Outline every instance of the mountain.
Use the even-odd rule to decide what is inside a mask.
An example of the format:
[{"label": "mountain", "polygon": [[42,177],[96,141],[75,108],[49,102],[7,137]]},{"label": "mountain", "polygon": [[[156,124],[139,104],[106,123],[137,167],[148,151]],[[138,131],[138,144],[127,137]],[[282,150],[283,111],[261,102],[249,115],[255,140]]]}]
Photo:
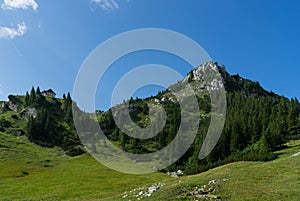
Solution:
[{"label": "mountain", "polygon": [[[177,150],[184,150],[184,154],[180,157],[178,161],[163,170],[167,171],[184,170],[185,174],[191,174],[201,172],[210,168],[235,161],[246,160],[262,161],[274,159],[278,156],[272,152],[281,148],[288,140],[300,138],[300,105],[297,99],[289,99],[263,89],[258,82],[254,82],[236,75],[230,75],[223,66],[219,66],[214,62],[207,62],[187,74],[186,78],[154,96],[145,99],[133,98],[106,111],[96,111],[97,119],[102,130],[108,139],[126,152],[138,154],[147,153],[154,153],[168,145],[176,139],[177,134],[185,125],[184,137],[176,142],[173,147],[172,157],[178,157]],[[73,156],[82,154],[87,150],[94,153],[103,145],[99,140],[86,144],[84,149],[79,139],[74,125],[71,105],[72,101],[69,94],[60,99],[40,93],[40,88],[33,89],[24,96],[9,95],[9,102],[3,102],[0,111],[0,131],[17,137],[24,135],[32,142],[40,146],[53,147],[58,146],[69,155]],[[209,131],[209,125],[213,118],[217,118],[219,122],[224,120],[225,124],[217,144],[207,157],[199,159],[199,154]],[[156,122],[155,126],[149,127],[149,133],[159,133],[151,138],[139,139],[125,135],[125,131],[133,132],[135,127],[146,128],[154,122]],[[213,100],[211,94],[221,91],[227,107],[224,115],[217,115],[215,111],[224,112],[224,103],[221,108],[216,106],[218,98]],[[195,138],[187,149],[183,149],[184,142],[191,139],[193,131],[190,127],[197,127]],[[116,123],[115,115],[122,119],[126,111],[129,105],[130,121],[121,120]],[[194,93],[196,102],[199,106],[199,110],[194,110],[194,106],[189,102]],[[165,116],[159,111],[154,109],[163,107]],[[186,92],[187,83],[193,93]],[[164,155],[161,159],[162,163],[169,157]],[[196,126],[194,119],[199,119]],[[215,77],[215,72],[221,73]],[[186,113],[181,112],[186,109]],[[152,118],[148,118],[150,113]],[[166,123],[162,125],[164,119]],[[176,96],[172,93],[177,92]],[[140,133],[136,132],[136,136]]]},{"label": "mountain", "polygon": [[[273,151],[281,148],[285,142],[291,139],[299,139],[300,123],[299,119],[300,109],[299,103],[297,99],[289,99],[266,90],[261,87],[259,83],[243,78],[238,75],[230,75],[226,70],[224,66],[219,66],[214,62],[207,62],[188,73],[187,77],[183,80],[169,87],[166,91],[160,92],[155,96],[144,99],[137,98],[126,101],[122,104],[115,107],[106,112],[102,112],[98,111],[98,119],[103,131],[108,138],[121,146],[123,150],[132,153],[152,153],[170,144],[175,138],[179,130],[179,126],[182,122],[181,113],[182,106],[186,108],[191,107],[188,103],[180,105],[176,97],[172,95],[172,91],[176,91],[178,96],[190,96],[184,93],[184,87],[188,82],[196,95],[200,110],[199,111],[200,120],[198,132],[191,146],[177,162],[165,169],[171,171],[179,169],[184,169],[186,173],[196,173],[223,164],[234,161],[247,160],[270,160],[276,158]],[[225,125],[219,140],[212,152],[204,159],[199,159],[199,153],[209,129],[209,125],[211,120],[215,114],[212,110],[215,105],[211,105],[211,94],[215,91],[219,91],[225,89],[227,106]],[[148,140],[131,138],[123,132],[126,131],[134,131],[134,126],[145,127],[150,126],[150,122],[162,122],[162,116],[154,112],[154,119],[149,119],[149,107],[154,106],[162,106],[166,113],[166,123],[162,130],[154,137]],[[132,122],[123,121],[117,125],[114,118],[117,114],[121,120],[126,117],[119,114],[125,113],[128,105]],[[221,76],[214,77],[206,74],[217,72],[218,71]],[[186,122],[192,121],[192,115],[185,115]],[[175,145],[175,149],[180,149],[184,142],[180,142]],[[186,138],[190,135],[187,128]],[[121,112],[113,113],[117,109]]]}]

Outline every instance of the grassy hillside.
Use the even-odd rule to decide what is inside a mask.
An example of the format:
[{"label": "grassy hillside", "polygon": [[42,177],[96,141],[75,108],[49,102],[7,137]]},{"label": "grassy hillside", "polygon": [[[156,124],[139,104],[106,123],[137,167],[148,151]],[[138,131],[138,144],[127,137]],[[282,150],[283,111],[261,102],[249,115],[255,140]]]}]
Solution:
[{"label": "grassy hillside", "polygon": [[[281,155],[276,161],[264,162],[238,162],[219,167],[197,175],[172,178],[165,174],[159,173],[144,175],[130,175],[117,172],[109,169],[103,166],[87,154],[76,157],[64,157],[63,151],[59,148],[42,148],[29,142],[25,136],[17,137],[9,135],[0,132],[0,190],[1,200],[130,200],[137,200],[130,198],[122,198],[124,192],[143,187],[148,187],[153,184],[161,182],[166,184],[149,197],[141,200],[202,200],[188,194],[196,187],[207,185],[209,181],[216,180],[215,188],[215,192],[211,194],[220,195],[221,200],[298,200],[300,193],[300,156],[291,157],[300,151],[300,141],[292,141],[287,149],[280,151]],[[137,192],[128,193],[128,196],[136,196]]]},{"label": "grassy hillside", "polygon": [[281,155],[277,160],[266,162],[238,162],[225,165],[197,175],[184,177],[180,178],[181,183],[165,187],[164,190],[160,190],[149,199],[144,200],[203,200],[190,195],[195,187],[200,188],[204,185],[209,186],[209,181],[215,180],[217,184],[211,184],[216,192],[211,194],[217,195],[223,200],[271,200],[299,200],[300,194],[300,155],[292,156],[294,154],[300,152],[300,141],[293,141],[287,144],[289,148],[279,151]]},{"label": "grassy hillside", "polygon": [[120,173],[109,169],[103,166],[87,154],[76,157],[62,157],[64,153],[58,148],[42,148],[27,141],[25,137],[21,137],[17,138],[0,132],[0,200],[102,200],[105,198],[118,195],[129,189],[162,181],[170,178],[168,176],[160,173],[145,175],[129,175]]}]

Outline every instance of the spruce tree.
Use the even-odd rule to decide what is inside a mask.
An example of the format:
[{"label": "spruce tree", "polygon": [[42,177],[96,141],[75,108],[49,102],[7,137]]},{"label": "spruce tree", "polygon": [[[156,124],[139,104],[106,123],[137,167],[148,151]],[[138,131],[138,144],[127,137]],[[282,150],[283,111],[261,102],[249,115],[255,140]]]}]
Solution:
[{"label": "spruce tree", "polygon": [[29,94],[27,90],[25,97],[25,102],[24,100],[25,104],[25,107],[28,107],[29,105]]},{"label": "spruce tree", "polygon": [[30,105],[34,104],[36,96],[35,90],[34,87],[32,87],[29,97],[28,105]]},{"label": "spruce tree", "polygon": [[41,92],[39,86],[38,86],[36,91],[36,95],[41,95]]}]

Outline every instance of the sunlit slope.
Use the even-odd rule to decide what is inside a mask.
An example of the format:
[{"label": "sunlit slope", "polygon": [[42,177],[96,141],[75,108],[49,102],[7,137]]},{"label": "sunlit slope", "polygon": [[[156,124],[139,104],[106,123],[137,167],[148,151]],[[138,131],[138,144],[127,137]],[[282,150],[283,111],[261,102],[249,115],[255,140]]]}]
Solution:
[{"label": "sunlit slope", "polygon": [[141,186],[148,185],[170,179],[166,174],[159,173],[144,175],[133,175],[125,174],[108,169],[95,160],[87,154],[76,157],[65,157],[64,152],[57,148],[43,148],[27,141],[25,137],[17,138],[13,136],[1,133],[0,134],[0,200],[100,200],[122,194],[124,191]]},{"label": "sunlit slope", "polygon": [[[216,184],[213,186],[214,190],[209,196],[216,196],[223,200],[299,200],[300,194],[300,155],[291,156],[300,151],[300,141],[294,141],[288,144],[289,147],[279,152],[281,153],[280,157],[274,161],[264,162],[241,162],[233,163],[219,167],[197,175],[174,178],[162,173],[149,174],[145,175],[130,175],[117,172],[106,168],[87,154],[76,157],[66,157],[61,149],[57,148],[44,148],[35,145],[27,141],[25,137],[16,137],[6,134],[0,133],[1,142],[0,147],[0,190],[1,200],[129,200],[129,198],[123,198],[124,192],[128,192],[143,187],[147,187],[160,182],[166,184],[156,191],[149,197],[143,197],[142,200],[200,200],[202,199],[190,194],[205,185],[208,186],[209,181],[216,180]],[[128,195],[129,196],[135,196],[134,192]]]},{"label": "sunlit slope", "polygon": [[182,182],[168,186],[164,186],[164,190],[161,189],[150,198],[144,200],[214,200],[213,196],[210,198],[198,198],[189,194],[197,187],[198,189],[203,187],[204,185],[209,186],[210,181],[216,181],[216,185],[212,185],[215,191],[210,195],[214,195],[222,200],[264,200],[299,200],[300,196],[300,141],[293,141],[287,144],[288,148],[277,152],[281,154],[279,158],[273,161],[265,162],[238,162],[225,165],[197,175],[178,178]]}]

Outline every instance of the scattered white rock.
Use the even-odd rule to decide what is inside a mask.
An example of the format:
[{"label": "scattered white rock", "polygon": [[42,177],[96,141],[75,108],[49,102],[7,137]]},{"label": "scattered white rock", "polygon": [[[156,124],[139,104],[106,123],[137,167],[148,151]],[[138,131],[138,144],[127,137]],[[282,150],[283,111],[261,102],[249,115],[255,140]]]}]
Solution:
[{"label": "scattered white rock", "polygon": [[224,182],[229,180],[224,178],[222,179],[216,179],[210,180],[207,184],[199,187],[194,187],[192,191],[188,193],[190,194],[189,195],[194,197],[196,201],[197,200],[199,199],[202,200],[221,200],[220,196],[216,195],[216,194],[218,191],[217,187],[218,187],[221,182]]},{"label": "scattered white rock", "polygon": [[30,117],[36,118],[37,116],[37,109],[34,107],[31,107],[23,109],[20,113],[21,113],[22,118],[27,119]]},{"label": "scattered white rock", "polygon": [[167,102],[168,100],[168,98],[167,97],[163,97],[161,100],[161,102]]},{"label": "scattered white rock", "polygon": [[15,112],[18,112],[18,107],[15,103],[14,105],[10,100],[8,103],[8,105],[9,109]]},{"label": "scattered white rock", "polygon": [[160,103],[160,100],[155,98],[154,101],[156,103]]},{"label": "scattered white rock", "polygon": [[214,180],[209,181],[208,184],[210,185],[211,184],[215,184],[216,182],[215,178]]},{"label": "scattered white rock", "polygon": [[[166,184],[162,183],[159,183],[157,184],[153,184],[152,186],[148,187],[143,187],[131,190],[132,191],[127,192],[127,191],[122,194],[122,198],[124,199],[128,198],[128,199],[130,198],[134,200],[140,200],[145,197],[150,197],[152,194]],[[138,193],[135,192],[138,191]]]},{"label": "scattered white rock", "polygon": [[183,175],[183,171],[182,170],[178,170],[177,173],[178,176],[182,176]]},{"label": "scattered white rock", "polygon": [[183,175],[183,171],[181,170],[179,170],[175,172],[167,172],[168,175],[174,178],[178,178],[176,177],[181,176]]},{"label": "scattered white rock", "polygon": [[177,102],[176,101],[172,96],[170,99],[169,97],[169,101],[173,102]]}]

